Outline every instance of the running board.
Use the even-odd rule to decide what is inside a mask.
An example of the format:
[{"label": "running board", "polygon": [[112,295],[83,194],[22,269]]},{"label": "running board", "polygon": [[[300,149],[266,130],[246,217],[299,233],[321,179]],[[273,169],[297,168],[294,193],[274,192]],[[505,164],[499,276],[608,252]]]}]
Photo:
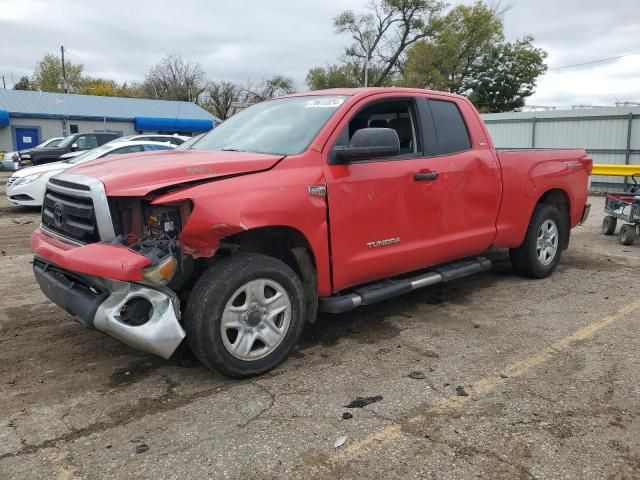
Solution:
[{"label": "running board", "polygon": [[412,278],[388,280],[355,289],[352,293],[340,296],[325,297],[319,299],[319,310],[328,313],[341,313],[352,310],[362,305],[367,305],[392,298],[428,286],[453,280],[489,270],[493,263],[488,259],[481,256],[471,260],[464,260],[436,267],[429,272]]}]

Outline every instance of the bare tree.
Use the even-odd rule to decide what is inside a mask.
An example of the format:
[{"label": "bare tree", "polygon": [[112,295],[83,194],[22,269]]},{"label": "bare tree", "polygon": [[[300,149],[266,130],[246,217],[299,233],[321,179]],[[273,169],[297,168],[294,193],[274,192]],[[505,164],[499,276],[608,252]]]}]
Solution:
[{"label": "bare tree", "polygon": [[206,75],[199,63],[188,60],[177,54],[173,53],[167,55],[156,65],[149,70],[143,83],[143,88],[146,96],[152,98],[197,102],[200,96],[204,91],[206,87]]},{"label": "bare tree", "polygon": [[203,96],[202,106],[219,118],[225,120],[230,116],[232,104],[238,100],[241,88],[237,85],[231,82],[225,81],[215,82],[213,81],[208,83]]},{"label": "bare tree", "polygon": [[362,83],[366,86],[370,85],[379,86],[384,85],[394,73],[398,73],[401,69],[405,52],[414,43],[430,35],[432,22],[443,11],[445,4],[439,0],[370,0],[366,13],[356,13],[351,10],[344,11],[333,20],[337,33],[348,33],[355,42],[344,51],[345,62],[360,66],[362,73]]},{"label": "bare tree", "polygon": [[243,87],[240,91],[239,99],[246,103],[256,103],[279,96],[289,94],[295,92],[294,82],[292,78],[278,75],[265,80],[254,86],[250,80],[245,87]]}]

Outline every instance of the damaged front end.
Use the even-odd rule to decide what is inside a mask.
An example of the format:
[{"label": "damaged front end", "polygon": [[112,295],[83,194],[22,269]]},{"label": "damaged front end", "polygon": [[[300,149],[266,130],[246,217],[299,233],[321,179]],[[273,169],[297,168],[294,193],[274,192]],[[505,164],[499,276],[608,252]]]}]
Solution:
[{"label": "damaged front end", "polygon": [[180,302],[176,292],[188,281],[193,269],[193,259],[181,252],[180,233],[190,214],[191,206],[189,202],[169,205],[153,205],[152,199],[120,198],[107,198],[100,181],[75,175],[63,175],[48,184],[41,227],[33,233],[31,242],[35,254],[34,273],[40,287],[47,297],[71,314],[82,324],[108,334],[135,348],[169,358],[185,337],[185,332],[180,323]]}]

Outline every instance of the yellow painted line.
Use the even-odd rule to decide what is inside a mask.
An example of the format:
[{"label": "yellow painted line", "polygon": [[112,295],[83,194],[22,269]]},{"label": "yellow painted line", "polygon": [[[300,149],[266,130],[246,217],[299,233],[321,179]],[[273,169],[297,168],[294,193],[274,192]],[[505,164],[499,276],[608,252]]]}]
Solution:
[{"label": "yellow painted line", "polygon": [[640,165],[630,165],[608,164],[593,164],[592,175],[620,176],[631,176],[635,174],[640,174]]},{"label": "yellow painted line", "polygon": [[542,350],[504,368],[499,374],[487,377],[475,382],[474,386],[467,390],[468,396],[453,396],[447,397],[434,404],[416,408],[420,413],[402,420],[346,446],[335,455],[318,465],[311,467],[312,473],[318,473],[366,453],[369,447],[390,442],[400,437],[404,426],[424,422],[431,415],[458,409],[471,400],[488,394],[511,379],[520,377],[532,369],[546,362],[560,352],[567,350],[578,342],[591,338],[602,329],[622,319],[640,308],[640,299],[622,307],[614,313],[599,319],[548,346]]}]

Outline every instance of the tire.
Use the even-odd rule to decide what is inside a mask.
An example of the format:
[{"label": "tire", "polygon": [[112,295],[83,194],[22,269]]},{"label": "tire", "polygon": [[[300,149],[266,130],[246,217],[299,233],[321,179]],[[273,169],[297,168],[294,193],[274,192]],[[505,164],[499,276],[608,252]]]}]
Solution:
[{"label": "tire", "polygon": [[302,284],[292,269],[280,260],[260,254],[239,253],[218,261],[198,279],[189,297],[184,320],[188,343],[196,356],[207,368],[217,370],[230,377],[242,378],[261,374],[277,366],[286,358],[301,336],[305,323],[305,296]]},{"label": "tire", "polygon": [[602,225],[602,231],[604,235],[609,236],[614,235],[615,233],[616,228],[617,224],[617,219],[612,216],[608,215],[604,217]]},{"label": "tire", "polygon": [[[567,233],[564,221],[560,212],[555,206],[544,204],[538,204],[534,209],[524,240],[520,247],[510,250],[510,260],[515,271],[520,274],[532,278],[545,278],[552,274],[560,260]],[[553,226],[555,230],[555,236],[553,232],[548,226]]]},{"label": "tire", "polygon": [[627,246],[631,245],[635,242],[636,236],[636,226],[629,224],[624,224],[621,228],[619,234],[619,240],[620,244]]}]

